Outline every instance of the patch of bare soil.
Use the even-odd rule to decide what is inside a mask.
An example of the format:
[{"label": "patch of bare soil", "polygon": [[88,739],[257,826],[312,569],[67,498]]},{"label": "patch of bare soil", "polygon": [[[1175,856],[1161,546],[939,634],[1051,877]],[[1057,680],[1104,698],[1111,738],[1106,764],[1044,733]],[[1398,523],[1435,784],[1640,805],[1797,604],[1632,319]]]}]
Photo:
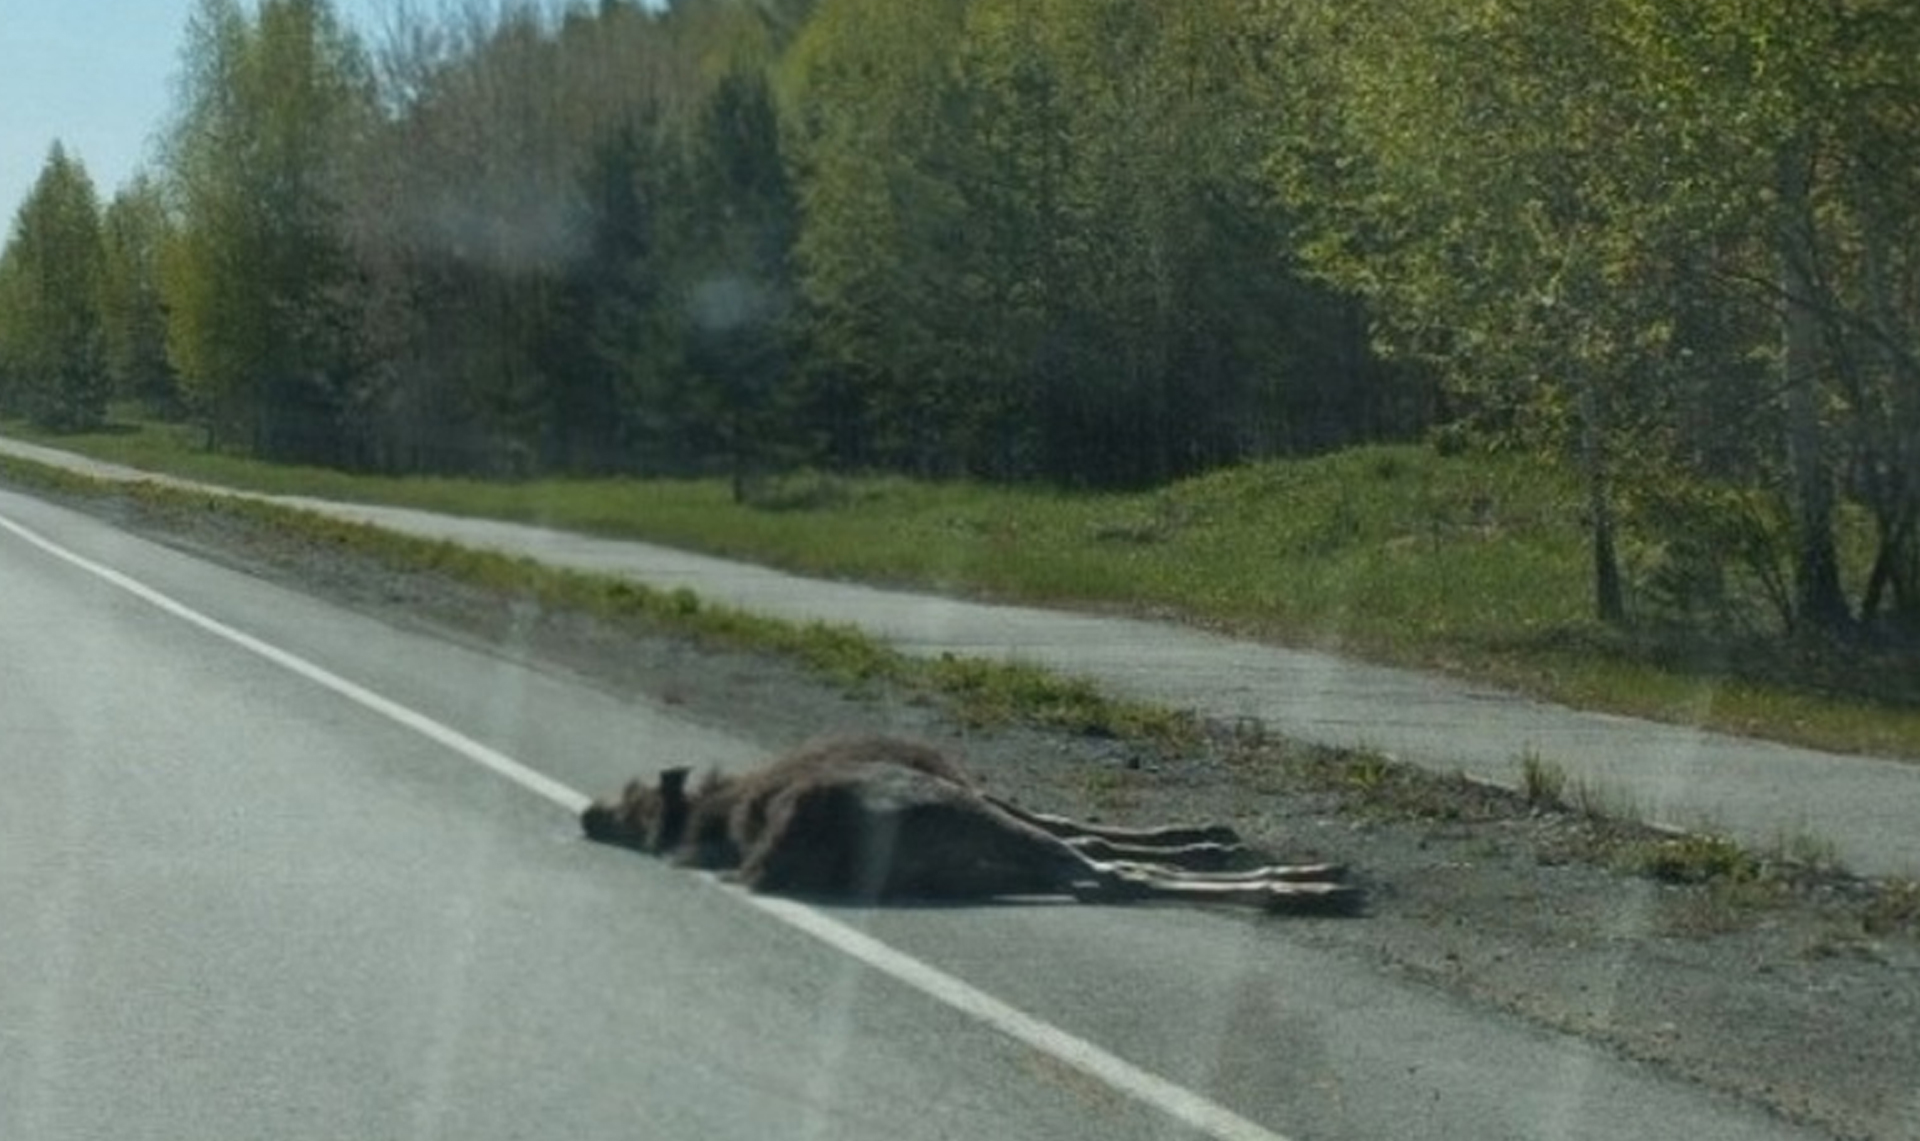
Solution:
[{"label": "patch of bare soil", "polygon": [[1043,732],[1026,727],[960,728],[939,709],[878,688],[851,696],[782,659],[697,646],[688,640],[570,613],[550,612],[425,573],[404,572],[338,549],[323,550],[230,518],[154,518],[122,505],[120,522],[264,577],[283,581],[381,618],[563,669],[618,692],[642,692],[776,751],[827,731],[909,732],[956,747],[989,786],[1037,808],[1121,821],[1211,820],[1230,823],[1278,857],[1340,860],[1358,870],[1372,893],[1368,914],[1355,920],[1254,920],[1286,924],[1286,937],[1342,949],[1402,976],[1513,1012],[1851,1139],[1920,1140],[1920,899],[1896,885],[1861,884],[1840,875],[1761,866],[1699,882],[1664,882],[1629,867],[1665,838],[1564,810],[1540,810],[1497,790],[1407,773],[1373,760],[1301,748],[1242,727],[1214,727],[1193,747],[1171,755],[1122,741]]}]

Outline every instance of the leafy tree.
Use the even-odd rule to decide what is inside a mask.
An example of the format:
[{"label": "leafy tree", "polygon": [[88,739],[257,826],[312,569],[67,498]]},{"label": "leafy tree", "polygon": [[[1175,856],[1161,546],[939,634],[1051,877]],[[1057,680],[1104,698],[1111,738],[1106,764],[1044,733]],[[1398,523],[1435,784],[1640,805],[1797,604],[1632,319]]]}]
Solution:
[{"label": "leafy tree", "polygon": [[1289,254],[1288,222],[1255,175],[1266,111],[1244,73],[1245,41],[1259,29],[1238,0],[1160,6],[1119,2],[891,6],[849,0],[820,6],[783,64],[788,135],[804,206],[798,254],[814,373],[837,386],[866,417],[864,460],[942,471],[1103,484],[1149,482],[1246,455],[1335,444],[1357,435],[1387,374],[1367,360],[1360,324],[1347,301],[1301,279]]},{"label": "leafy tree", "polygon": [[653,132],[639,126],[622,131],[596,148],[580,184],[590,222],[586,250],[566,270],[546,355],[551,359],[555,387],[549,461],[568,470],[613,471],[636,467],[636,448],[656,451],[659,441],[642,439],[629,405],[634,380],[662,367],[659,287],[654,274],[656,241],[653,212],[657,202],[647,173],[648,159],[660,149]]},{"label": "leafy tree", "polygon": [[[1633,46],[1640,95],[1663,111],[1651,124],[1684,200],[1695,203],[1701,235],[1726,251],[1703,281],[1726,314],[1758,314],[1772,321],[1772,345],[1758,346],[1775,368],[1774,399],[1780,409],[1779,490],[1792,509],[1793,616],[1811,628],[1840,629],[1851,622],[1833,536],[1839,495],[1850,492],[1864,501],[1879,527],[1880,544],[1859,613],[1869,619],[1896,580],[1912,583],[1920,554],[1912,542],[1920,481],[1914,469],[1920,334],[1915,281],[1920,173],[1906,158],[1920,142],[1920,86],[1909,64],[1920,43],[1920,23],[1909,6],[1877,0],[1825,5],[1713,2],[1679,8],[1631,0],[1621,3],[1623,38]],[[1911,587],[1899,591],[1908,622],[1920,618]]]},{"label": "leafy tree", "polygon": [[676,332],[662,323],[667,268],[660,236],[674,225],[660,217],[670,187],[681,184],[685,160],[670,139],[698,105],[703,84],[694,61],[678,54],[676,23],[639,5],[609,4],[592,14],[576,8],[553,27],[531,9],[506,10],[496,19],[473,9],[461,25],[404,27],[380,54],[391,113],[376,133],[358,175],[347,227],[372,299],[360,328],[371,362],[355,399],[378,462],[518,473],[533,470],[659,470],[679,463],[690,427],[669,410],[682,378]]},{"label": "leafy tree", "polygon": [[679,258],[689,367],[718,395],[718,423],[730,461],[734,497],[745,500],[748,479],[758,469],[780,461],[779,450],[804,446],[790,427],[792,411],[788,344],[793,288],[790,263],[797,227],[797,204],[782,161],[775,108],[763,72],[745,69],[724,75],[703,108],[691,151],[693,196],[703,205],[685,236],[690,239]]},{"label": "leafy tree", "polygon": [[340,459],[339,417],[347,354],[343,305],[352,288],[340,226],[341,174],[368,121],[372,103],[366,61],[325,0],[266,0],[251,21],[234,0],[200,0],[189,22],[181,105],[167,141],[167,169],[182,210],[181,231],[162,282],[170,314],[169,351],[188,399],[216,442],[239,443],[264,457],[327,462]]},{"label": "leafy tree", "polygon": [[1663,403],[1651,382],[1673,376],[1671,362],[1691,349],[1673,318],[1686,284],[1675,271],[1687,226],[1671,207],[1671,180],[1658,149],[1644,142],[1648,110],[1620,78],[1624,66],[1610,6],[1549,0],[1425,4],[1378,0],[1307,8],[1275,31],[1286,55],[1275,72],[1294,105],[1324,107],[1324,116],[1300,119],[1274,165],[1284,191],[1315,223],[1308,253],[1323,273],[1372,297],[1388,345],[1432,360],[1445,371],[1457,400],[1486,413],[1525,442],[1568,450],[1587,480],[1596,615],[1618,623],[1626,610],[1616,536],[1621,480],[1668,470],[1647,445],[1662,438],[1646,415]]},{"label": "leafy tree", "polygon": [[903,4],[880,0],[822,0],[781,63],[780,85],[786,116],[782,137],[796,173],[803,221],[794,250],[811,351],[808,382],[819,403],[838,408],[846,421],[831,434],[841,440],[843,462],[886,465],[931,475],[954,470],[948,435],[963,418],[964,370],[946,351],[952,344],[940,331],[958,310],[941,251],[961,240],[958,199],[938,160],[942,141],[952,137],[952,86],[947,66],[959,41],[966,5],[959,0]]},{"label": "leafy tree", "polygon": [[166,354],[166,316],[161,297],[161,267],[174,231],[160,185],[143,174],[116,195],[105,211],[101,227],[103,254],[100,300],[106,372],[116,395],[139,401],[148,411],[168,417],[179,412],[177,382]]},{"label": "leafy tree", "polygon": [[1107,2],[1035,8],[1038,27],[1001,41],[1021,63],[1005,110],[984,120],[1052,127],[1065,144],[1042,179],[1014,179],[1014,184],[1048,186],[1035,203],[1053,216],[1041,229],[1047,246],[1045,348],[1030,387],[1039,394],[1047,474],[1057,479],[1103,483],[1153,482],[1248,455],[1330,447],[1386,427],[1370,422],[1370,402],[1388,375],[1370,365],[1350,303],[1299,275],[1286,213],[1276,208],[1254,173],[1281,110],[1265,103],[1250,71],[1249,43],[1259,30],[1252,7],[1236,0],[1202,0],[1178,6]]},{"label": "leafy tree", "polygon": [[[1590,480],[1600,610],[1610,612],[1601,527],[1616,496],[1659,510],[1634,514],[1662,546],[1702,565],[1746,549],[1759,579],[1774,582],[1773,552],[1785,556],[1787,589],[1770,590],[1791,625],[1835,631],[1852,625],[1834,533],[1844,495],[1867,503],[1881,534],[1861,611],[1872,612],[1914,563],[1913,392],[1913,164],[1888,157],[1912,153],[1920,91],[1903,61],[1920,42],[1920,25],[1903,6],[1872,0],[1843,4],[1535,0],[1429,4],[1374,2],[1300,6],[1274,17],[1278,83],[1295,102],[1327,113],[1297,120],[1273,170],[1315,221],[1314,264],[1377,299],[1391,344],[1443,361],[1459,393],[1513,425],[1540,426],[1570,442]],[[1688,535],[1749,536],[1703,548]]]},{"label": "leafy tree", "polygon": [[105,419],[109,390],[103,365],[99,291],[102,264],[99,209],[93,186],[81,163],[56,142],[29,197],[21,205],[0,263],[0,367],[5,367],[5,407],[41,427],[63,432],[95,427]]},{"label": "leafy tree", "polygon": [[271,0],[252,18],[233,0],[201,0],[189,29],[186,83],[166,159],[179,227],[164,263],[170,358],[215,441],[289,458],[495,472],[731,469],[742,487],[751,469],[807,455],[930,473],[1140,484],[1251,454],[1332,445],[1419,419],[1418,403],[1364,349],[1365,316],[1350,297],[1304,280],[1292,255],[1292,218],[1274,205],[1257,168],[1276,114],[1248,67],[1264,27],[1247,0],[1018,6],[998,0],[607,3],[550,16],[530,5],[393,23],[386,41],[364,60],[321,3]]}]

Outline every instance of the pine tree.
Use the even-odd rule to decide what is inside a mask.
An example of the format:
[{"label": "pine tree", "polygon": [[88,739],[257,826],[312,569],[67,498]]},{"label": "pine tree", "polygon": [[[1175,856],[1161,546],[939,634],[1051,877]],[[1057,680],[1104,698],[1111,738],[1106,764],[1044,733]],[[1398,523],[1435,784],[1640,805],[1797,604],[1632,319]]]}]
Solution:
[{"label": "pine tree", "polygon": [[45,429],[75,432],[96,426],[105,419],[109,389],[104,369],[98,296],[102,262],[98,204],[92,184],[81,163],[56,142],[36,184],[18,214],[0,266],[0,367],[6,380],[5,409]]},{"label": "pine tree", "polygon": [[101,228],[103,259],[100,298],[105,367],[112,390],[118,397],[134,400],[152,414],[171,416],[179,410],[176,381],[166,355],[166,320],[160,292],[160,266],[171,235],[170,222],[158,183],[143,175],[116,195],[105,211]]}]

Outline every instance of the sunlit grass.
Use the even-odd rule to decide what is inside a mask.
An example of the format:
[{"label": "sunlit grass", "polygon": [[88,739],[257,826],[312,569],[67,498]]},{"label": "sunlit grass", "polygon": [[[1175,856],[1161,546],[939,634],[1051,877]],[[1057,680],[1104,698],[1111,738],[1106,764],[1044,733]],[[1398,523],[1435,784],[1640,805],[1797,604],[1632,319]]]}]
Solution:
[{"label": "sunlit grass", "polygon": [[725,480],[538,480],[503,482],[418,477],[390,478],[274,466],[205,452],[184,429],[134,422],[110,432],[45,441],[135,466],[261,491],[390,503],[656,541],[800,571],[965,594],[1168,617],[1250,636],[1452,672],[1561,701],[1840,749],[1920,756],[1920,703],[1909,688],[1862,670],[1860,691],[1849,694],[1847,679],[1801,677],[1788,658],[1760,670],[1755,652],[1714,657],[1606,629],[1592,621],[1581,496],[1565,472],[1527,456],[1442,456],[1423,446],[1364,447],[1317,459],[1246,464],[1145,493],[1103,494],[803,473],[763,483],[747,505],[735,504]]}]

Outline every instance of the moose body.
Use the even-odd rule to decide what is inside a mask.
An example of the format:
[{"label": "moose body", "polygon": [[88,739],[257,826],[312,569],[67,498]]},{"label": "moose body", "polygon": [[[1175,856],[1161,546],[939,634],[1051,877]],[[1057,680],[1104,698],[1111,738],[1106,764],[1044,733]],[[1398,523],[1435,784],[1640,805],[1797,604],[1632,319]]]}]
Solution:
[{"label": "moose body", "polygon": [[1358,895],[1331,865],[1260,867],[1234,873],[1218,870],[1245,851],[1228,827],[1122,829],[1033,813],[983,792],[951,758],[930,746],[883,736],[818,742],[741,776],[710,775],[690,790],[686,768],[668,769],[654,787],[631,781],[618,799],[594,804],[581,815],[588,837],[663,855],[688,865],[727,872],[753,890],[787,895],[875,900],[975,900],[1015,896],[1064,895],[1087,901],[1181,898],[1298,910],[1336,910],[1352,906]]}]

